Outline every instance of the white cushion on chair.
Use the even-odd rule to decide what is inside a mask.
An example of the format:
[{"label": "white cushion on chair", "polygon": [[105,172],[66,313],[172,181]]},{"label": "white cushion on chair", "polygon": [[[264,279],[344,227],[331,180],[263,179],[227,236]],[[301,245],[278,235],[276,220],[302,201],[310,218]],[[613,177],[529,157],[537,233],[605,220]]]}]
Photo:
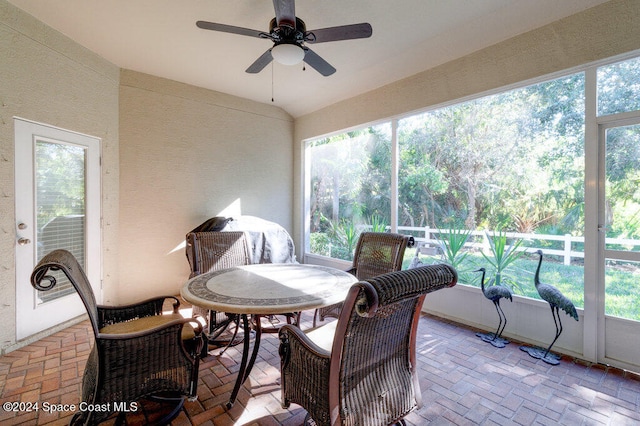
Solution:
[{"label": "white cushion on chair", "polygon": [[328,352],[331,352],[335,334],[338,321],[332,321],[327,324],[314,329],[306,333],[307,337],[311,340],[317,345]]}]

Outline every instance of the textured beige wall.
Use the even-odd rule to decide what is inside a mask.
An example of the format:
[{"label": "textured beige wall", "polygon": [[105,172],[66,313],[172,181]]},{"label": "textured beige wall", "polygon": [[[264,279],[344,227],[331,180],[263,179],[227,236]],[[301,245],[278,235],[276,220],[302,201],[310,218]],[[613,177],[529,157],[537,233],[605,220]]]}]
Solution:
[{"label": "textured beige wall", "polygon": [[[640,49],[640,0],[613,0],[585,11],[434,68],[296,119],[295,124],[294,169],[297,176],[301,176],[303,169],[303,140],[328,133],[403,114],[531,79],[628,52]],[[303,212],[303,184],[298,178],[294,191],[294,217],[295,229],[294,238],[298,247],[302,246]]]},{"label": "textured beige wall", "polygon": [[238,199],[242,214],[257,216],[279,223],[290,231],[292,226],[293,134],[293,119],[279,108],[131,71],[122,71],[121,76],[120,103],[120,238],[119,252],[120,264],[119,299],[112,302],[123,303],[159,294],[177,294],[189,273],[183,246],[185,234],[208,218],[215,216]]},{"label": "textured beige wall", "polygon": [[[118,97],[119,69],[4,1],[0,0],[0,298],[2,305],[0,312],[0,351],[15,343],[15,252],[16,228],[14,206],[14,135],[13,116],[19,117],[87,134],[101,138],[103,169],[102,177],[104,226],[103,233],[103,258],[105,273],[105,296],[117,280],[116,246],[118,223]],[[27,282],[20,285],[31,285]]]}]

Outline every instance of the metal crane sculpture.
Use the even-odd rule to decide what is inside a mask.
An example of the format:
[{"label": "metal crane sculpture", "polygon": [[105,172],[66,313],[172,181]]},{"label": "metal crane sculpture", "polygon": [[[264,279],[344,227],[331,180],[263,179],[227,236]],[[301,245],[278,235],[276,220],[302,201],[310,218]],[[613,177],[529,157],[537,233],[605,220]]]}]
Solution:
[{"label": "metal crane sculpture", "polygon": [[501,285],[493,285],[485,287],[485,268],[481,268],[473,272],[481,272],[481,290],[486,298],[492,301],[498,313],[499,319],[499,324],[495,333],[476,333],[476,336],[480,337],[483,341],[490,343],[494,346],[502,349],[509,341],[501,337],[503,331],[507,323],[506,317],[500,306],[500,299],[504,298],[512,301],[512,293],[510,289]]},{"label": "metal crane sculpture", "polygon": [[534,283],[540,297],[544,300],[549,303],[552,313],[556,330],[555,337],[547,349],[536,347],[521,346],[520,349],[526,352],[531,356],[535,358],[540,359],[550,364],[555,365],[559,364],[560,356],[550,352],[551,348],[557,340],[563,330],[559,312],[560,308],[577,321],[579,320],[577,312],[573,303],[556,288],[548,284],[541,283],[539,277],[540,268],[542,263],[543,255],[542,249],[536,251],[539,256],[539,260],[534,279]]}]

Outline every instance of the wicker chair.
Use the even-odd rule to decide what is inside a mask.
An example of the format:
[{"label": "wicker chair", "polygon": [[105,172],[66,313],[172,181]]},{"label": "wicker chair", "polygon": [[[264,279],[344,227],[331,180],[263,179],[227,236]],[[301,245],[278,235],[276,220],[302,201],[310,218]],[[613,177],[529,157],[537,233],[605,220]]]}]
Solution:
[{"label": "wicker chair", "polygon": [[[355,251],[352,268],[347,270],[361,280],[365,280],[386,273],[401,270],[405,250],[409,241],[409,237],[404,235],[392,233],[368,232],[363,232],[360,235]],[[328,317],[338,318],[343,304],[339,303],[318,309],[314,314],[313,327],[316,327],[316,319],[318,318],[322,321]]]},{"label": "wicker chair", "polygon": [[[251,263],[251,258],[247,239],[244,232],[189,232],[186,237],[186,253],[191,269],[189,279],[206,272],[230,268],[236,266],[247,265]],[[210,344],[224,344],[228,342],[217,342],[218,337],[233,323],[238,324],[238,315],[214,311],[198,306],[193,306],[193,314],[202,316],[206,318],[208,339]],[[231,340],[235,339],[235,333]]]},{"label": "wicker chair", "polygon": [[[125,407],[142,398],[155,395],[171,396],[177,408],[171,415],[177,415],[186,397],[194,400],[197,396],[197,386],[200,350],[203,344],[201,325],[194,319],[183,318],[178,312],[179,300],[172,296],[152,298],[137,304],[117,307],[97,306],[91,286],[82,268],[72,254],[65,250],[55,250],[42,258],[31,275],[31,285],[38,290],[45,291],[55,288],[56,282],[66,277],[75,288],[86,308],[95,338],[95,342],[87,360],[82,383],[82,402],[107,409],[100,411],[77,411],[70,424],[98,424],[118,410],[118,406]],[[163,305],[168,299],[173,305],[173,313],[162,315]]]},{"label": "wicker chair", "polygon": [[396,422],[403,423],[404,416],[421,404],[421,394],[416,373],[416,336],[421,307],[427,293],[455,285],[458,273],[449,265],[439,264],[385,274],[353,285],[349,292],[339,319],[323,326],[305,333],[296,327],[284,326],[280,332],[282,407],[287,408],[292,402],[301,405],[317,425],[388,425]]},{"label": "wicker chair", "polygon": [[[187,235],[187,257],[191,266],[190,278],[207,272],[251,264],[251,258],[247,236],[244,231],[229,231],[227,232],[192,232]],[[209,344],[213,346],[226,346],[237,343],[235,337],[238,330],[239,315],[235,314],[212,311],[202,307],[193,306],[193,313],[207,318],[207,331]],[[232,323],[236,325],[233,336],[228,340],[219,338]],[[300,313],[289,313],[284,315],[287,323],[299,323]],[[277,332],[278,326],[263,327],[263,332]],[[266,315],[267,320],[275,323],[278,319],[272,315]]]}]

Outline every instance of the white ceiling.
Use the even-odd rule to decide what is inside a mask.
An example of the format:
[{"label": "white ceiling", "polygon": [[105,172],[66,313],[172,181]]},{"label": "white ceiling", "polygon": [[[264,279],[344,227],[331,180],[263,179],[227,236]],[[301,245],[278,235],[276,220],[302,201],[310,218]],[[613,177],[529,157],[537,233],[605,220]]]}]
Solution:
[{"label": "white ceiling", "polygon": [[121,68],[134,70],[270,104],[278,106],[297,117],[414,74],[599,4],[604,0],[296,0],[296,15],[306,22],[307,30],[369,21],[373,28],[372,38],[315,44],[313,50],[334,66],[338,72],[325,78],[308,66],[305,72],[301,66],[268,65],[260,74],[248,74],[243,71],[273,44],[268,40],[204,30],[196,28],[195,21],[202,20],[266,31],[275,11],[271,0],[7,0],[15,5]]}]

